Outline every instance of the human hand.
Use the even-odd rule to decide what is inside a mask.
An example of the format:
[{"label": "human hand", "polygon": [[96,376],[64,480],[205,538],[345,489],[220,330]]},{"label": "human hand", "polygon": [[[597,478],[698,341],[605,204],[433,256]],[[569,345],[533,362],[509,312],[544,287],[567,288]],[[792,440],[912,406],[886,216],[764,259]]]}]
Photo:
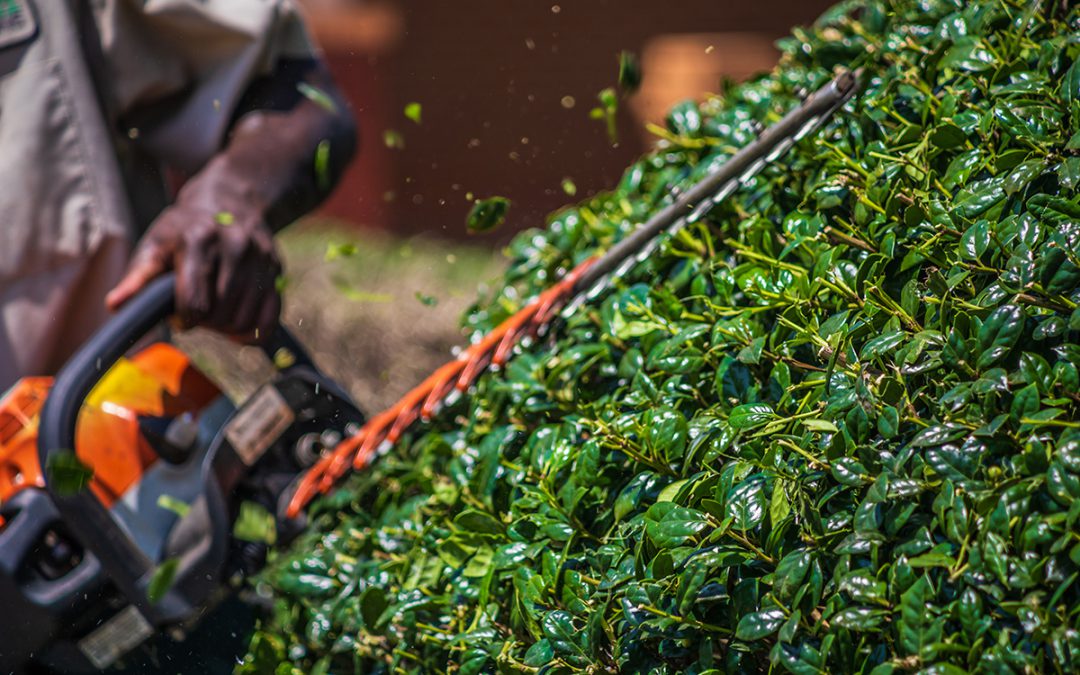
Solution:
[{"label": "human hand", "polygon": [[155,278],[169,271],[176,272],[176,313],[184,327],[203,326],[247,341],[270,335],[278,322],[282,302],[275,284],[282,268],[273,240],[273,234],[262,217],[263,209],[238,186],[244,184],[235,177],[212,171],[195,179],[181,191],[176,203],[165,210],[154,222],[137,246],[125,276],[107,296],[106,303],[110,310],[116,310]]}]

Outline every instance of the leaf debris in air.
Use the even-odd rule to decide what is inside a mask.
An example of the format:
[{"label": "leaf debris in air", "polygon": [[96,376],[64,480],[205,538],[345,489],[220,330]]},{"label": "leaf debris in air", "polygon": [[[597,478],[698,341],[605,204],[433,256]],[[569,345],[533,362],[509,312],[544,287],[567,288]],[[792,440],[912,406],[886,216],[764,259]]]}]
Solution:
[{"label": "leaf debris in air", "polygon": [[174,584],[180,561],[178,558],[169,558],[156,567],[147,586],[147,598],[151,604],[155,604],[165,597]]},{"label": "leaf debris in air", "polygon": [[181,518],[185,518],[190,511],[190,505],[183,501],[173,496],[166,494],[162,494],[158,496],[157,505],[162,508],[172,512]]},{"label": "leaf debris in air", "polygon": [[392,149],[405,149],[405,140],[403,135],[398,131],[391,129],[386,129],[383,133],[383,139],[385,147]]},{"label": "leaf debris in air", "polygon": [[426,294],[420,291],[416,291],[415,296],[419,302],[424,305],[430,307],[436,306],[438,303],[438,299],[431,295]]},{"label": "leaf debris in air", "polygon": [[491,231],[499,227],[504,222],[511,204],[509,199],[499,196],[495,196],[485,199],[477,200],[471,208],[466,220],[467,230],[471,233],[483,233]]},{"label": "leaf debris in air", "polygon": [[625,50],[620,53],[619,58],[618,83],[620,89],[627,94],[631,94],[637,91],[640,87],[642,79],[642,75],[639,61],[636,55],[628,50]]},{"label": "leaf debris in air", "polygon": [[265,507],[253,501],[245,500],[241,504],[233,529],[233,536],[240,540],[271,545],[276,542],[277,534],[275,518]]},{"label": "leaf debris in air", "polygon": [[317,146],[314,161],[314,166],[317,186],[321,192],[328,192],[332,185],[332,178],[330,170],[330,150],[331,148],[329,140],[321,140]]},{"label": "leaf debris in air", "polygon": [[301,94],[321,107],[330,112],[335,114],[339,113],[337,105],[331,96],[321,89],[306,82],[301,81],[296,85]]},{"label": "leaf debris in air", "polygon": [[63,496],[70,496],[82,492],[88,485],[94,474],[93,470],[82,461],[73,450],[63,450],[49,454],[46,464],[46,474],[52,490],[57,494]]},{"label": "leaf debris in air", "polygon": [[605,88],[599,92],[597,98],[600,106],[592,108],[589,114],[590,118],[603,121],[606,129],[609,141],[614,145],[618,142],[617,114],[618,108],[618,100],[614,88]]},{"label": "leaf debris in air", "polygon": [[349,258],[354,256],[359,252],[359,248],[355,243],[349,242],[337,243],[329,242],[324,256],[324,261],[329,262],[342,258]]}]

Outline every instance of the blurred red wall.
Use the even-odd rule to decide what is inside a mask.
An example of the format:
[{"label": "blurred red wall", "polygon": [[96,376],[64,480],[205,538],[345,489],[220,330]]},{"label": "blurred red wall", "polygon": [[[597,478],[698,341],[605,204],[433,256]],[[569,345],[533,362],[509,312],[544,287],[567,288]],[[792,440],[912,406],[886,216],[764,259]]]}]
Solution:
[{"label": "blurred red wall", "polygon": [[[465,237],[466,196],[504,195],[514,202],[506,229],[487,238],[500,241],[515,229],[542,224],[546,213],[572,200],[559,188],[564,177],[577,185],[577,198],[613,185],[627,165],[647,147],[642,118],[654,117],[676,99],[719,89],[721,76],[740,78],[770,67],[777,57],[771,41],[788,33],[792,25],[809,23],[831,3],[824,0],[759,0],[755,2],[655,2],[648,0],[564,0],[560,2],[512,0],[304,0],[313,33],[354,107],[362,129],[362,154],[321,213],[363,225],[405,233],[425,232]],[[618,145],[612,148],[602,124],[587,115],[602,88],[615,85],[618,53],[623,49],[646,55],[643,90],[620,108]],[[402,134],[405,149],[387,148],[382,137],[389,128]],[[404,118],[403,106],[414,101],[422,105],[422,124]]]}]

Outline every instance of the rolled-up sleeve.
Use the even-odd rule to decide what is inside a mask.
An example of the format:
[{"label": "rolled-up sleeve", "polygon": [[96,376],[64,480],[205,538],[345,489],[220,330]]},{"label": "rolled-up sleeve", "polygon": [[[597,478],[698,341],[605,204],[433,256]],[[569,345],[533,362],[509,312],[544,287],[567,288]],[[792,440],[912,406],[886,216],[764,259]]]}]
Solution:
[{"label": "rolled-up sleeve", "polygon": [[106,94],[118,118],[130,124],[142,147],[160,161],[182,171],[191,172],[203,165],[221,146],[237,105],[254,78],[271,73],[281,60],[311,58],[315,53],[294,0],[105,0],[98,5],[96,14],[110,90]]}]

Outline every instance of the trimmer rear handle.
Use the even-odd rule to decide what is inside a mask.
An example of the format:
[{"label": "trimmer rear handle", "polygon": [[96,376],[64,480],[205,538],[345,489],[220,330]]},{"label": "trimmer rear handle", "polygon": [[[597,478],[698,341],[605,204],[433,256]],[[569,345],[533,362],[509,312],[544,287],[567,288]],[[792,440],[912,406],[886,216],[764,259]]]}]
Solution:
[{"label": "trimmer rear handle", "polygon": [[41,411],[38,441],[39,456],[47,489],[69,530],[98,560],[107,575],[116,582],[127,597],[147,616],[153,616],[153,609],[138,581],[149,578],[155,565],[123,531],[101,502],[87,488],[69,495],[59,490],[49,476],[49,468],[60,453],[74,451],[77,419],[85,399],[104,373],[140,339],[173,313],[175,305],[175,277],[168,275],[154,281],[126,304],[66,363],[57,376]]}]

